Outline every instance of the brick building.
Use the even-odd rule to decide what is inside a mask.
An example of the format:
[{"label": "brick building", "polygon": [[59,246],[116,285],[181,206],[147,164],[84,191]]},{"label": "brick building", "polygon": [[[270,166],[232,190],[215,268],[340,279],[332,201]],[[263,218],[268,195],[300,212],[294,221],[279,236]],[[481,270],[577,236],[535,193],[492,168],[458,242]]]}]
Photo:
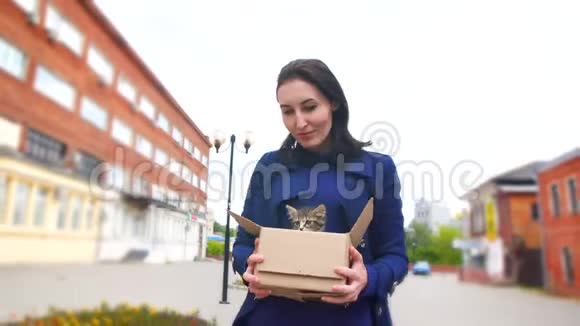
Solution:
[{"label": "brick building", "polygon": [[[95,259],[121,259],[132,255],[155,256],[162,260],[190,259],[204,254],[206,195],[210,143],[201,131],[91,0],[9,0],[0,2],[0,147],[0,242],[3,248],[12,247],[17,256],[0,254],[0,262],[28,261],[90,261]],[[48,258],[37,250],[33,246],[61,252]],[[71,248],[80,241],[87,246],[85,251],[73,253]]]},{"label": "brick building", "polygon": [[537,174],[544,162],[533,162],[494,177],[472,190],[462,197],[469,203],[468,217],[464,219],[466,233],[462,242],[464,253],[464,265],[462,269],[462,278],[467,281],[506,283],[515,283],[539,286],[543,283],[541,256],[540,226],[537,199],[538,188],[537,183]]},{"label": "brick building", "polygon": [[539,198],[541,206],[545,254],[546,288],[555,293],[580,297],[580,200],[578,192],[578,182],[580,178],[580,147],[564,154],[550,162],[539,173]]}]

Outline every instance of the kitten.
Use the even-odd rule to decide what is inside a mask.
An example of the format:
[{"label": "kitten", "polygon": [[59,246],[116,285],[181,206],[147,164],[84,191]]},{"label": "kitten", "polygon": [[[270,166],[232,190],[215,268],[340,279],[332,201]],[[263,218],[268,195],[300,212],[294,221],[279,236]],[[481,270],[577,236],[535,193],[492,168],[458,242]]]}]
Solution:
[{"label": "kitten", "polygon": [[294,230],[306,231],[324,231],[326,219],[326,207],[322,204],[314,208],[308,207],[297,209],[291,206],[287,205],[286,206],[291,223]]}]

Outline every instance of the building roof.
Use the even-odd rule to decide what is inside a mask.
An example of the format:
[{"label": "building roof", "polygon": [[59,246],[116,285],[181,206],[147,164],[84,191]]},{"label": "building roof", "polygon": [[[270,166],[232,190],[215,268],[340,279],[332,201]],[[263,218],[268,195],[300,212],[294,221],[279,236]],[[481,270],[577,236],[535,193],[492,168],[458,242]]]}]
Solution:
[{"label": "building roof", "polygon": [[473,188],[461,196],[460,198],[464,200],[468,198],[474,192],[490,184],[501,185],[527,185],[532,186],[536,184],[537,176],[540,170],[546,163],[543,161],[533,161],[505,172],[499,174],[483,182],[476,187]]},{"label": "building roof", "polygon": [[177,102],[161,82],[138,55],[135,50],[131,47],[127,41],[111,22],[98,7],[94,2],[94,0],[81,0],[80,2],[87,11],[104,30],[124,53],[141,69],[144,74],[165,99],[171,103],[190,125],[195,130],[199,133],[200,137],[207,145],[211,147],[211,143],[207,137]]},{"label": "building roof", "polygon": [[578,147],[561,155],[548,162],[544,165],[540,171],[541,172],[552,169],[568,161],[576,158],[580,158],[580,147]]},{"label": "building roof", "polygon": [[524,165],[498,175],[494,177],[489,181],[499,183],[509,183],[511,182],[518,183],[522,181],[535,181],[540,170],[547,163],[543,161],[534,161]]}]

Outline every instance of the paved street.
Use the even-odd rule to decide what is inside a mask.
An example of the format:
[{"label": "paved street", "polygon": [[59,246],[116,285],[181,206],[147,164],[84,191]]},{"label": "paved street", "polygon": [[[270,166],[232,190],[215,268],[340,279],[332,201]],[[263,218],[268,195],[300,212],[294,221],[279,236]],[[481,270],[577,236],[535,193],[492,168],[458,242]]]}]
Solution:
[{"label": "paved street", "polygon": [[[105,300],[112,304],[127,302],[133,304],[148,303],[161,308],[165,306],[186,312],[198,307],[203,317],[210,319],[215,316],[220,325],[229,325],[244,296],[244,292],[240,290],[229,290],[231,305],[220,305],[221,291],[221,264],[213,262],[194,262],[196,263],[161,265],[82,265],[19,267],[0,267],[0,319],[7,320],[11,314],[41,313],[50,305],[68,308],[79,308],[93,306]],[[450,326],[507,325],[533,325],[580,326],[580,301],[568,300],[552,297],[530,290],[487,287],[458,283],[454,275],[435,275],[427,278],[410,276],[398,289],[391,303],[395,325],[421,325],[425,324]]]},{"label": "paved street", "polygon": [[434,275],[427,278],[409,275],[404,284],[397,288],[391,305],[395,325],[424,325],[467,326],[514,326],[518,325],[535,326],[576,326],[580,325],[580,301],[552,297],[535,290],[527,290],[516,288],[501,288],[459,283],[455,275]]},{"label": "paved street", "polygon": [[[198,308],[203,317],[209,319],[217,317],[218,325],[230,325],[245,293],[239,290],[229,290],[231,305],[221,305],[222,264],[214,262],[192,262],[163,265],[129,264],[80,265],[67,265],[12,267],[0,267],[0,320],[5,320],[13,313],[42,313],[46,307],[50,305],[70,309],[96,306],[103,300],[113,305],[124,302],[135,304],[147,303],[159,308],[167,307],[184,312],[191,312],[193,308]],[[235,276],[231,273],[230,280]]]}]

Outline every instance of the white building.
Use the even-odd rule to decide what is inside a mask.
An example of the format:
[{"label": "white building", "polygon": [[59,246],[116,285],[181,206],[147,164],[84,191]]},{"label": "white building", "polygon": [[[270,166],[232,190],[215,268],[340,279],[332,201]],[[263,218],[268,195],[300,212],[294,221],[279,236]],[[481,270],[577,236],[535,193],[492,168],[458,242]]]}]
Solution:
[{"label": "white building", "polygon": [[191,261],[205,258],[206,254],[208,229],[207,214],[204,207],[195,207],[182,203],[173,204],[167,197],[159,198],[149,198],[116,190],[107,192],[107,202],[103,210],[100,236],[97,246],[97,256],[99,261],[144,261],[150,263],[160,263],[182,261]]},{"label": "white building", "polygon": [[414,221],[420,223],[425,224],[429,226],[432,231],[437,231],[440,226],[445,225],[456,225],[456,222],[451,213],[451,210],[443,203],[439,203],[427,201],[427,200],[423,198],[416,202],[415,207]]}]

